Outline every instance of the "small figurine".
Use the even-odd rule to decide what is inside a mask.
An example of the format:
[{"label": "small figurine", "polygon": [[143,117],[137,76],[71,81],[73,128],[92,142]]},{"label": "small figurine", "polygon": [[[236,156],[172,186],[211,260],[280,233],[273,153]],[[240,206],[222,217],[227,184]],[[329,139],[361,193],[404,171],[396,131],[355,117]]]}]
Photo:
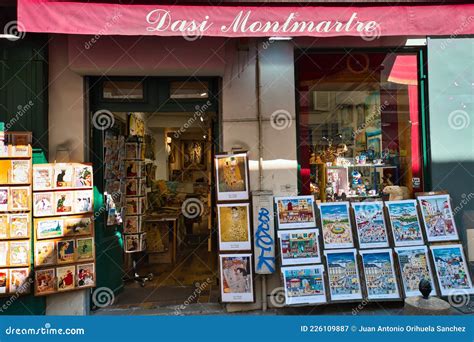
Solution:
[{"label": "small figurine", "polygon": [[352,187],[353,189],[357,189],[358,186],[362,185],[362,176],[360,172],[356,170],[354,170],[351,172],[352,180]]},{"label": "small figurine", "polygon": [[423,278],[423,279],[420,280],[419,285],[419,290],[421,293],[424,299],[428,299],[430,294],[432,291],[432,287],[430,281],[427,280]]}]

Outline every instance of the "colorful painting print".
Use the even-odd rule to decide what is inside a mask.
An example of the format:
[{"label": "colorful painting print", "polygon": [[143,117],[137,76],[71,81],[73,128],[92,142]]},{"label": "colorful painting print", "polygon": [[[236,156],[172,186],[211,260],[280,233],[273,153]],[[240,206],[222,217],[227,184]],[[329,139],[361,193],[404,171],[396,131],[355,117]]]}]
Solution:
[{"label": "colorful painting print", "polygon": [[217,184],[217,200],[220,201],[243,200],[249,200],[249,195],[248,160],[247,153],[239,153],[235,154],[231,154],[215,155],[215,161]]},{"label": "colorful painting print", "polygon": [[127,179],[126,182],[126,195],[129,196],[138,196],[138,180],[136,179]]},{"label": "colorful painting print", "polygon": [[76,239],[77,255],[77,261],[84,261],[93,260],[94,258],[94,240],[92,237],[88,238]]},{"label": "colorful painting print", "polygon": [[45,190],[52,189],[53,185],[53,169],[52,165],[33,165],[33,188],[36,192],[36,190]]},{"label": "colorful painting print", "polygon": [[436,295],[436,289],[430,267],[426,246],[416,246],[414,247],[403,247],[395,248],[398,258],[403,284],[405,295],[407,297],[420,295],[419,288],[419,284],[422,279],[424,279],[430,282],[433,290],[431,295]]},{"label": "colorful painting print", "polygon": [[30,289],[29,282],[28,283],[29,273],[30,273],[29,268],[20,268],[16,269],[10,269],[9,272],[9,277],[10,281],[9,288],[9,293],[28,293]]},{"label": "colorful painting print", "polygon": [[69,290],[74,289],[75,285],[75,266],[71,265],[73,266],[59,267],[56,269],[57,281],[57,290],[60,291],[65,291]]},{"label": "colorful painting print", "polygon": [[34,216],[37,217],[46,216],[50,216],[55,214],[55,209],[53,205],[54,201],[54,194],[51,192],[45,192],[41,193],[33,193],[33,202]]},{"label": "colorful painting print", "polygon": [[54,176],[54,184],[56,188],[71,188],[73,185],[73,168],[71,164],[63,163],[57,163],[56,165],[55,163]]},{"label": "colorful painting print", "polygon": [[0,269],[0,294],[4,294],[7,293],[8,289],[8,270],[6,269]]},{"label": "colorful painting print", "polygon": [[140,232],[139,225],[139,217],[137,216],[126,216],[125,220],[124,229],[124,233],[130,234],[131,233],[136,233]]},{"label": "colorful painting print", "polygon": [[74,192],[70,191],[66,191],[68,192],[56,192],[55,195],[55,212],[58,214],[68,214],[73,213],[74,196]]},{"label": "colorful painting print", "polygon": [[423,238],[417,212],[416,204],[416,200],[405,200],[401,201],[395,201],[385,202],[388,209],[391,225],[395,243],[395,246],[399,246],[418,245],[423,244]]},{"label": "colorful painting print", "polygon": [[9,246],[10,248],[10,253],[9,266],[20,266],[29,265],[30,257],[30,241],[12,241]]},{"label": "colorful painting print", "polygon": [[8,211],[9,207],[8,203],[9,201],[9,188],[5,187],[1,187],[0,190],[0,211]]},{"label": "colorful painting print", "polygon": [[55,264],[56,256],[55,245],[54,241],[37,241],[35,244],[35,266],[42,266]]},{"label": "colorful painting print", "polygon": [[394,270],[392,254],[392,249],[377,249],[375,250],[364,250],[359,252],[362,256],[363,268],[365,277],[365,281],[368,295],[368,299],[387,299],[400,298],[396,276]]},{"label": "colorful painting print", "polygon": [[276,197],[275,202],[277,206],[278,226],[279,229],[297,228],[311,228],[316,227],[314,208],[314,196],[293,196],[291,197]]},{"label": "colorful painting print", "polygon": [[87,263],[89,264],[85,264],[77,265],[76,269],[77,269],[76,279],[77,281],[77,287],[81,288],[84,287],[94,286],[95,284],[95,268],[93,263]]},{"label": "colorful painting print", "polygon": [[219,243],[220,250],[251,250],[250,224],[249,204],[237,204],[221,204],[217,206],[218,210]]},{"label": "colorful painting print", "polygon": [[44,239],[55,238],[63,236],[64,229],[63,220],[61,219],[46,219],[44,220],[35,220],[36,230],[36,237],[39,241],[39,239]]},{"label": "colorful painting print", "polygon": [[418,197],[419,204],[421,209],[422,216],[428,241],[449,241],[458,240],[459,238],[452,212],[450,197],[449,195],[440,195],[438,196],[422,196]]},{"label": "colorful painting print", "polygon": [[461,244],[456,244],[452,245],[430,246],[438,278],[438,282],[443,296],[459,293],[474,294],[474,290],[472,284],[463,250]]},{"label": "colorful painting print", "polygon": [[74,182],[73,186],[77,188],[88,187],[92,187],[93,177],[92,166],[90,165],[79,164],[75,164],[73,168],[74,176]]},{"label": "colorful painting print", "polygon": [[126,215],[137,215],[140,211],[139,202],[139,198],[127,198],[126,201]]},{"label": "colorful painting print", "polygon": [[12,160],[11,163],[11,183],[20,184],[25,184],[30,183],[30,161],[28,160]]},{"label": "colorful painting print", "polygon": [[9,216],[6,214],[0,214],[0,239],[6,239],[8,238],[9,226]]},{"label": "colorful painting print", "polygon": [[358,267],[356,253],[356,249],[345,249],[347,250],[325,251],[329,281],[329,287],[331,299],[335,301],[340,300],[362,299],[362,294]]},{"label": "colorful painting print", "polygon": [[73,217],[69,218],[64,218],[64,236],[72,236],[91,235],[93,231],[93,226],[94,222],[91,217]]},{"label": "colorful painting print", "polygon": [[133,160],[137,159],[141,159],[139,157],[139,148],[137,143],[126,143],[125,146],[125,159]]},{"label": "colorful painting print", "polygon": [[327,303],[324,280],[324,266],[320,265],[313,265],[311,266],[302,266],[282,267],[281,270],[284,279],[285,297],[285,304],[289,305],[296,304],[319,303]]},{"label": "colorful painting print", "polygon": [[137,178],[142,176],[140,174],[141,170],[141,165],[142,163],[138,161],[126,161],[125,164],[125,174],[126,178]]},{"label": "colorful painting print", "polygon": [[389,245],[383,209],[383,202],[378,201],[374,202],[369,202],[353,203],[350,205],[354,208],[356,225],[360,248],[373,248],[388,247]]},{"label": "colorful painting print", "polygon": [[29,225],[29,214],[13,214],[11,215],[10,216],[10,238],[25,238],[29,237],[29,230],[30,232]]},{"label": "colorful painting print", "polygon": [[141,251],[140,246],[140,234],[128,234],[130,235],[125,235],[125,252],[128,253],[132,253]]},{"label": "colorful painting print", "polygon": [[206,156],[207,154],[205,141],[192,140],[190,141],[182,141],[181,149],[182,149],[181,153],[182,159],[182,165],[183,169],[190,170],[197,170],[206,168]]},{"label": "colorful painting print", "polygon": [[62,241],[58,241],[57,244],[56,248],[57,252],[57,262],[58,264],[74,262],[75,260],[75,241],[73,240],[64,240]]},{"label": "colorful painting print", "polygon": [[16,211],[20,211],[29,210],[30,200],[31,202],[30,195],[30,188],[28,187],[14,187],[10,188],[10,200],[9,202],[10,206],[10,210]]},{"label": "colorful painting print", "polygon": [[332,248],[345,248],[354,247],[349,210],[349,206],[348,202],[338,202],[336,203],[322,203],[318,205],[321,214],[322,230],[324,245],[325,249]]},{"label": "colorful painting print", "polygon": [[252,255],[250,254],[220,254],[220,268],[221,294],[222,302],[254,302],[253,283],[253,277],[251,261]]},{"label": "colorful painting print", "polygon": [[8,266],[8,256],[9,246],[8,242],[0,242],[0,267]]},{"label": "colorful painting print", "polygon": [[51,269],[35,270],[35,295],[42,295],[54,293],[56,290],[55,271],[52,267]]},{"label": "colorful painting print", "polygon": [[319,229],[302,229],[300,230],[295,230],[279,231],[278,236],[280,240],[280,250],[282,265],[310,264],[315,263],[320,263],[321,259],[319,243]]},{"label": "colorful painting print", "polygon": [[74,194],[74,209],[73,209],[75,213],[85,213],[92,212],[93,208],[92,204],[93,200],[93,194],[92,190],[86,190],[84,191],[75,191]]}]

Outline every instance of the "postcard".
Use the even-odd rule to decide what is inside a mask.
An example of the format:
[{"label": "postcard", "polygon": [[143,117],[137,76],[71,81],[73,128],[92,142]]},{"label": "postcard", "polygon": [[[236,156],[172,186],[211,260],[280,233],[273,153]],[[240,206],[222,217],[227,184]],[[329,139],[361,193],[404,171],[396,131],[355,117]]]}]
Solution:
[{"label": "postcard", "polygon": [[0,214],[0,240],[9,238],[8,237],[9,229],[9,215],[7,214]]},{"label": "postcard", "polygon": [[28,238],[30,235],[30,218],[29,214],[25,213],[21,213],[23,214],[11,214],[10,217],[10,238]]},{"label": "postcard", "polygon": [[334,248],[347,248],[354,247],[349,210],[349,202],[336,202],[334,203],[322,203],[318,205],[321,214],[322,230],[323,240],[325,249]]},{"label": "postcard", "polygon": [[75,261],[75,241],[72,239],[68,240],[57,241],[56,249],[57,253],[57,263],[60,264],[66,263],[70,263]]},{"label": "postcard", "polygon": [[228,251],[239,250],[251,250],[251,244],[250,221],[249,204],[247,203],[236,203],[232,204],[217,204],[218,218],[219,242],[219,249]]},{"label": "postcard", "polygon": [[125,174],[126,178],[137,178],[142,177],[141,174],[141,165],[145,163],[143,163],[139,161],[125,161]]},{"label": "postcard", "polygon": [[56,292],[56,277],[54,268],[48,268],[50,269],[35,270],[35,293],[38,295],[50,294]]},{"label": "postcard", "polygon": [[76,256],[76,262],[83,261],[93,260],[95,255],[94,252],[94,239],[93,237],[89,237],[87,238],[81,238],[76,240],[76,247],[77,251]]},{"label": "postcard", "polygon": [[30,272],[29,268],[18,268],[14,269],[10,269],[9,272],[10,283],[9,286],[9,293],[28,293],[30,290],[30,284],[28,280]]},{"label": "postcard", "polygon": [[0,269],[0,294],[4,294],[8,292],[8,285],[9,281],[8,274],[8,269]]},{"label": "postcard", "polygon": [[328,274],[328,278],[331,300],[335,301],[342,300],[347,300],[362,299],[362,294],[357,257],[357,249],[343,249],[341,250],[325,251]]},{"label": "postcard", "polygon": [[278,229],[299,228],[312,228],[316,227],[314,207],[314,196],[292,196],[290,197],[275,197],[275,202],[277,207]]},{"label": "postcard", "polygon": [[5,212],[9,210],[9,188],[7,187],[0,187],[0,211],[4,211]]},{"label": "postcard", "polygon": [[351,203],[352,208],[354,209],[357,232],[360,248],[374,248],[389,247],[389,244],[383,209],[384,209],[383,202],[379,201],[372,202],[363,202]]},{"label": "postcard", "polygon": [[64,218],[64,236],[74,236],[89,235],[93,234],[94,221],[92,217],[86,216],[88,217],[68,217]]},{"label": "postcard", "polygon": [[71,188],[73,185],[73,169],[72,164],[66,163],[58,163],[54,165],[54,187],[57,188]]},{"label": "postcard", "polygon": [[72,191],[63,191],[59,192],[55,192],[55,210],[56,214],[70,214],[74,212],[73,210],[74,198],[74,192]]},{"label": "postcard", "polygon": [[420,206],[425,229],[427,240],[431,242],[442,241],[451,241],[459,240],[458,234],[451,206],[451,201],[450,196],[446,194],[447,195],[427,196],[422,196],[418,197],[418,202]]},{"label": "postcard", "polygon": [[391,249],[376,249],[374,250],[361,250],[359,252],[362,257],[362,261],[365,278],[365,282],[368,296],[368,299],[389,299],[400,298],[400,296],[398,288],[397,277],[394,270],[393,258]]},{"label": "postcard", "polygon": [[416,204],[416,200],[405,200],[401,201],[393,201],[385,202],[388,209],[391,225],[395,243],[395,246],[419,245],[424,243],[418,216]]},{"label": "postcard", "polygon": [[39,164],[37,165],[33,165],[33,188],[36,192],[36,190],[48,190],[53,188],[53,181],[54,173],[52,165],[44,164]]},{"label": "postcard", "polygon": [[312,264],[321,262],[321,252],[319,244],[319,229],[301,229],[297,230],[290,230],[278,231],[278,235],[280,242],[280,252],[282,265]]},{"label": "postcard", "polygon": [[129,196],[138,196],[138,190],[139,184],[137,179],[127,179],[126,182],[126,195]]},{"label": "postcard", "polygon": [[76,266],[77,272],[76,276],[77,286],[78,288],[94,286],[95,284],[95,267],[94,263],[88,263],[86,264],[80,264]]},{"label": "postcard", "polygon": [[31,198],[30,197],[30,187],[11,187],[10,190],[10,198],[9,200],[10,210],[15,211],[22,211],[29,210]]},{"label": "postcard", "polygon": [[24,266],[29,265],[30,261],[30,241],[29,240],[25,241],[11,241],[9,245],[10,251],[9,266]]},{"label": "postcard", "polygon": [[253,278],[252,263],[251,265],[252,254],[220,254],[220,270],[221,294],[222,302],[253,302],[254,300]]},{"label": "postcard", "polygon": [[140,232],[139,226],[140,228],[139,220],[139,216],[126,216],[125,219],[124,229],[124,233],[131,234]]},{"label": "postcard", "polygon": [[283,279],[285,292],[285,305],[303,304],[324,303],[327,302],[324,279],[324,265],[305,265],[301,266],[282,267],[281,271],[283,275]]},{"label": "postcard", "polygon": [[53,204],[54,202],[54,192],[34,192],[33,195],[33,208],[35,217],[47,216],[51,216],[55,214],[55,208]]},{"label": "postcard", "polygon": [[93,210],[93,191],[91,190],[83,190],[81,191],[75,191],[74,194],[74,207],[73,211],[76,213],[85,213],[92,212]]},{"label": "postcard", "polygon": [[217,201],[232,201],[249,200],[249,186],[248,163],[248,156],[247,151],[243,153],[226,154],[216,155],[215,158],[216,178],[217,188]]},{"label": "postcard", "polygon": [[126,201],[126,215],[136,215],[142,212],[140,210],[140,205],[139,198],[135,197],[136,198],[127,198]]},{"label": "postcard", "polygon": [[40,266],[51,265],[55,264],[56,259],[55,242],[53,241],[37,241],[35,244],[35,256],[34,260],[35,262],[35,266]]},{"label": "postcard", "polygon": [[130,160],[132,160],[141,159],[139,153],[139,147],[137,143],[125,143],[125,159]]},{"label": "postcard", "polygon": [[47,239],[61,237],[63,236],[64,230],[63,219],[51,218],[49,219],[41,219],[35,220],[36,230],[36,237],[39,241],[39,239]]},{"label": "postcard", "polygon": [[82,164],[73,164],[73,170],[74,176],[73,187],[77,188],[92,187],[93,181],[93,174],[92,165]]},{"label": "postcard", "polygon": [[29,184],[30,182],[30,171],[31,167],[30,160],[12,160],[11,162],[10,177],[10,182],[16,184]]},{"label": "postcard", "polygon": [[71,266],[60,267],[56,268],[57,290],[60,291],[65,291],[69,290],[74,289],[75,285],[75,277],[76,269],[74,265],[69,265]]},{"label": "postcard", "polygon": [[129,235],[124,235],[125,239],[124,244],[125,242],[125,253],[130,253],[139,252],[141,251],[140,240],[140,234],[127,234]]}]

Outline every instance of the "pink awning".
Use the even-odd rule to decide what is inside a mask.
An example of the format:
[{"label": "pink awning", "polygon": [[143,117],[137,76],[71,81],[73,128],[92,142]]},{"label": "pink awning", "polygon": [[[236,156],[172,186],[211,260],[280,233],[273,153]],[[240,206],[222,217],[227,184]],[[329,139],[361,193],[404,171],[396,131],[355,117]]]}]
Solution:
[{"label": "pink awning", "polygon": [[19,29],[28,32],[38,32],[72,34],[111,35],[204,36],[233,37],[307,36],[320,37],[345,36],[360,36],[364,39],[371,40],[381,36],[421,36],[474,34],[474,4],[445,5],[389,6],[357,6],[341,7],[319,6],[290,7],[286,6],[187,6],[150,4],[144,5],[135,5],[52,0],[18,0],[18,13]]}]

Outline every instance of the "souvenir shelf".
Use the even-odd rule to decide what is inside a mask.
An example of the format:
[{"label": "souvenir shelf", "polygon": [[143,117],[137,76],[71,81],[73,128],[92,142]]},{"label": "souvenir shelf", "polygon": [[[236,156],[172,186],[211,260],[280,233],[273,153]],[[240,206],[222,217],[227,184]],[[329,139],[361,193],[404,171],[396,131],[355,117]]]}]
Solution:
[{"label": "souvenir shelf", "polygon": [[53,164],[36,164],[33,168],[33,206],[35,241],[34,261],[35,269],[35,296],[41,296],[56,293],[94,287],[96,278],[95,267],[95,250],[93,204],[93,169],[91,164],[81,163],[57,163]]},{"label": "souvenir shelf", "polygon": [[31,146],[32,134],[28,132],[0,132],[0,296],[16,294],[25,294],[30,292],[30,279],[31,267],[30,263],[31,235],[31,201],[32,153]]}]

